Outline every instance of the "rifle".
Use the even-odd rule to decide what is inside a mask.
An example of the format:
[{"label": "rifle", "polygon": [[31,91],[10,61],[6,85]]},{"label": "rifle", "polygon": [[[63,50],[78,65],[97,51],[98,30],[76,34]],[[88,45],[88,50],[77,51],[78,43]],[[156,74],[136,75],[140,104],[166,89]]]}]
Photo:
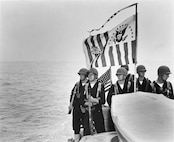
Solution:
[{"label": "rifle", "polygon": [[87,88],[86,95],[89,103],[88,106],[89,120],[89,124],[90,134],[93,135],[95,134],[95,127],[93,121],[91,108],[92,106],[91,99],[91,95],[89,86],[89,82],[87,85]]},{"label": "rifle", "polygon": [[73,91],[72,99],[71,100],[69,109],[68,114],[72,114],[71,113],[73,109],[73,104],[76,93],[77,89],[77,85],[76,85]]}]

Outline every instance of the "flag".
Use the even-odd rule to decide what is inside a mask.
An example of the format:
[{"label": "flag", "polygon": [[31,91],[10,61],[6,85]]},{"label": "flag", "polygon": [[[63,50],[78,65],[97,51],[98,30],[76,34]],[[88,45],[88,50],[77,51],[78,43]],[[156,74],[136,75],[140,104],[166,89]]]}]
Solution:
[{"label": "flag", "polygon": [[111,78],[111,68],[109,68],[106,72],[99,77],[98,80],[104,84],[104,89],[106,93],[109,89],[112,83]]},{"label": "flag", "polygon": [[136,15],[133,15],[126,19],[120,24],[115,27],[111,30],[106,32],[91,36],[84,40],[83,44],[83,48],[86,59],[87,65],[89,68],[91,65],[95,67],[100,67],[115,66],[128,64],[137,62],[136,51]]}]

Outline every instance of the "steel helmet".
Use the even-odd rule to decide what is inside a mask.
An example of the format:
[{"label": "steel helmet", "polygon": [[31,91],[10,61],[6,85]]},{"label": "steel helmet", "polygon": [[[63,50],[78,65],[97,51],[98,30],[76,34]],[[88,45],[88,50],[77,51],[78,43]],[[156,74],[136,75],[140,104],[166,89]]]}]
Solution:
[{"label": "steel helmet", "polygon": [[85,68],[81,68],[78,73],[80,76],[80,74],[84,75],[88,75],[89,71],[89,70]]},{"label": "steel helmet", "polygon": [[127,65],[121,65],[121,67],[124,67],[128,72],[129,70],[129,66]]},{"label": "steel helmet", "polygon": [[146,69],[144,65],[140,65],[138,66],[137,67],[137,73],[140,72],[146,72]]},{"label": "steel helmet", "polygon": [[169,67],[165,66],[160,66],[158,69],[158,75],[169,74],[171,74]]},{"label": "steel helmet", "polygon": [[97,69],[93,68],[92,67],[89,71],[89,73],[93,73],[94,75],[98,77],[98,73]]},{"label": "steel helmet", "polygon": [[121,68],[117,69],[116,75],[127,75],[127,70],[123,67],[119,67]]}]

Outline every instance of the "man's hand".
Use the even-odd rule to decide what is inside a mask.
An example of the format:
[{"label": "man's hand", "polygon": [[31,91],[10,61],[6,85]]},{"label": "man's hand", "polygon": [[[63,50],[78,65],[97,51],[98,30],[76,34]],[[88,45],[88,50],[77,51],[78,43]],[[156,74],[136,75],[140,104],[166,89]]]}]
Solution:
[{"label": "man's hand", "polygon": [[73,108],[74,107],[70,104],[68,108],[68,114],[70,114]]},{"label": "man's hand", "polygon": [[92,102],[87,101],[87,103],[86,101],[84,105],[87,106],[92,106]]},{"label": "man's hand", "polygon": [[98,99],[91,96],[91,102],[93,103],[97,103],[98,105],[99,101]]},{"label": "man's hand", "polygon": [[80,93],[77,93],[76,96],[78,98],[80,98]]}]

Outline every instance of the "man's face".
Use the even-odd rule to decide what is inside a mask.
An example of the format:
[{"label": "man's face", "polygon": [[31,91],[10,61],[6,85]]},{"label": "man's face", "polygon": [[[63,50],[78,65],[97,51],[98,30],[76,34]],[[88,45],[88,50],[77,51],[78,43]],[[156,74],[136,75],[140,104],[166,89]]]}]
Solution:
[{"label": "man's face", "polygon": [[89,81],[91,81],[95,80],[95,75],[93,73],[89,73],[88,77],[89,79]]},{"label": "man's face", "polygon": [[139,72],[138,73],[139,78],[140,77],[144,77],[145,75],[145,71],[141,71]]},{"label": "man's face", "polygon": [[169,74],[163,74],[162,77],[162,78],[165,82],[169,77]]},{"label": "man's face", "polygon": [[116,75],[118,79],[119,81],[120,79],[120,81],[125,79],[123,74],[118,74]]},{"label": "man's face", "polygon": [[80,74],[80,80],[82,81],[86,79],[85,75],[84,74]]}]

